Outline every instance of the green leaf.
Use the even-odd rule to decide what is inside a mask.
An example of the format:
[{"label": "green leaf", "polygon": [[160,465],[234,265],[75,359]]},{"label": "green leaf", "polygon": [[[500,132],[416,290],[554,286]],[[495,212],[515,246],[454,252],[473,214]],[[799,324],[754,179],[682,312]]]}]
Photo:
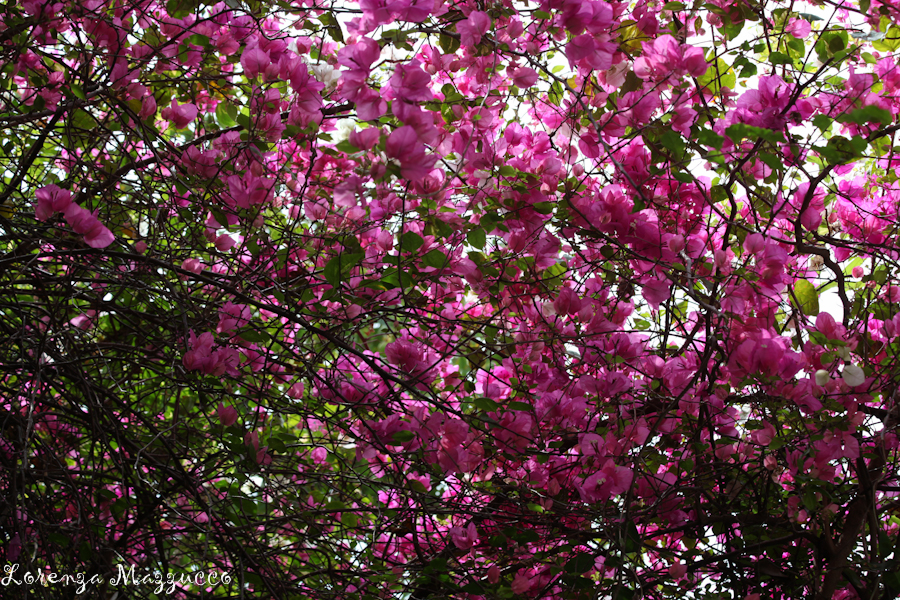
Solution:
[{"label": "green leaf", "polygon": [[533,409],[532,405],[523,402],[515,401],[510,401],[507,406],[510,410],[527,412],[531,412]]},{"label": "green leaf", "polygon": [[215,114],[220,125],[224,128],[229,128],[234,127],[238,124],[235,120],[236,114],[236,109],[227,102],[219,102],[216,108]]},{"label": "green leaf", "polygon": [[725,138],[707,129],[700,129],[697,134],[697,139],[699,143],[706,146],[710,146],[716,149],[721,149],[724,142]]},{"label": "green leaf", "polygon": [[411,231],[403,234],[400,238],[400,250],[404,252],[415,252],[425,243],[422,237],[416,233]]},{"label": "green leaf", "polygon": [[439,250],[434,249],[427,253],[422,259],[422,263],[427,266],[440,269],[448,267],[448,260],[446,255]]},{"label": "green leaf", "polygon": [[877,122],[883,125],[887,125],[893,122],[893,117],[891,112],[873,105],[869,105],[862,108],[856,109],[839,117],[838,120],[843,123],[849,122],[857,124],[864,124],[872,122]]},{"label": "green leaf", "polygon": [[868,144],[865,139],[858,136],[848,139],[842,136],[833,136],[828,141],[825,147],[815,146],[812,148],[830,163],[835,164],[843,164],[851,161],[860,156]]},{"label": "green leaf", "polygon": [[594,567],[595,563],[594,557],[586,553],[579,553],[567,561],[564,568],[566,573],[584,573],[590,570]]},{"label": "green leaf", "polygon": [[392,268],[385,270],[379,283],[387,289],[391,289],[400,287],[406,289],[412,287],[415,283],[407,272],[398,270],[397,268]]},{"label": "green leaf", "polygon": [[73,82],[70,86],[72,93],[76,98],[84,100],[86,96],[82,88],[77,84]]},{"label": "green leaf", "polygon": [[893,52],[900,48],[900,29],[895,25],[891,25],[887,30],[883,38],[872,43],[873,49],[883,52]]},{"label": "green leaf", "polygon": [[365,255],[362,253],[354,254],[341,254],[331,259],[324,268],[323,274],[327,282],[334,287],[339,287],[343,273],[360,262]]},{"label": "green leaf", "polygon": [[255,329],[246,329],[238,332],[238,335],[244,340],[254,343],[264,343],[271,340],[271,336],[265,330]]},{"label": "green leaf", "polygon": [[684,139],[676,132],[670,130],[665,132],[660,138],[660,141],[664,147],[675,153],[677,157],[681,157],[684,153],[686,145]]},{"label": "green leaf", "polygon": [[806,316],[815,316],[819,314],[819,301],[817,292],[814,285],[805,279],[800,279],[795,282],[794,289],[794,294],[800,309]]},{"label": "green leaf", "polygon": [[548,214],[553,213],[554,203],[550,202],[538,202],[532,205],[532,207],[535,211],[541,214]]},{"label": "green leaf", "polygon": [[354,513],[350,512],[342,513],[341,522],[345,527],[350,528],[356,528],[359,523],[359,517]]},{"label": "green leaf", "polygon": [[[837,54],[843,52],[847,47],[849,36],[848,32],[844,30],[824,32],[815,45],[815,50],[820,61],[825,62],[832,58],[836,58]],[[835,65],[837,61],[832,61],[832,65]]]},{"label": "green leaf", "polygon": [[335,145],[335,149],[341,152],[348,154],[354,154],[361,151],[360,149],[351,144],[348,140],[343,140]]},{"label": "green leaf", "polygon": [[559,81],[555,81],[551,86],[550,90],[548,94],[548,100],[553,104],[559,107],[564,93],[564,89],[562,85]]},{"label": "green leaf", "polygon": [[784,166],[782,160],[777,156],[773,154],[766,152],[761,152],[758,156],[761,161],[774,170],[783,170]]},{"label": "green leaf", "polygon": [[726,135],[734,141],[739,142],[745,138],[753,140],[760,139],[771,142],[783,142],[784,138],[782,132],[764,128],[756,127],[740,123],[729,126],[725,131]]},{"label": "green leaf", "polygon": [[485,230],[479,227],[472,230],[468,232],[467,236],[467,240],[469,244],[476,248],[483,249],[486,243],[486,235]]},{"label": "green leaf", "polygon": [[166,4],[166,10],[169,15],[170,16],[177,19],[182,19],[192,14],[197,6],[192,0],[169,0]]},{"label": "green leaf", "polygon": [[774,65],[792,64],[792,60],[790,56],[787,55],[780,52],[772,52],[769,57],[769,62]]},{"label": "green leaf", "polygon": [[728,40],[733,40],[739,36],[745,24],[745,20],[742,19],[735,22],[729,24],[725,24],[721,29],[723,33]]},{"label": "green leaf", "polygon": [[438,41],[439,45],[444,54],[455,54],[459,49],[461,45],[459,36],[454,36],[444,33],[440,33]]},{"label": "green leaf", "polygon": [[[753,63],[746,59],[743,59],[740,64],[741,64],[741,70],[737,77],[742,78],[747,78],[752,77],[756,75],[758,71],[757,65]],[[738,66],[738,61],[736,61],[734,66]]]},{"label": "green leaf", "polygon": [[413,440],[416,436],[412,431],[404,430],[395,432],[392,436],[392,441],[398,444],[402,444]]},{"label": "green leaf", "polygon": [[710,63],[706,73],[697,79],[698,83],[702,86],[709,88],[713,94],[717,94],[723,86],[730,89],[734,89],[737,79],[734,69],[730,66],[721,58],[716,58],[713,61],[714,50],[711,50],[707,59]]},{"label": "green leaf", "polygon": [[625,547],[626,552],[638,552],[642,546],[642,539],[634,521],[629,521],[626,526]]},{"label": "green leaf", "polygon": [[495,402],[495,401],[485,397],[474,399],[473,404],[478,408],[482,410],[489,411],[495,411],[499,409],[499,404]]},{"label": "green leaf", "polygon": [[834,53],[840,52],[846,48],[847,44],[847,40],[843,37],[839,35],[833,35],[828,38],[827,42],[828,46],[828,50]]},{"label": "green leaf", "polygon": [[512,531],[509,535],[516,541],[521,544],[526,544],[535,542],[541,540],[541,535],[536,531],[532,529],[526,529],[521,531],[517,530]]},{"label": "green leaf", "polygon": [[820,114],[815,116],[812,120],[813,124],[823,132],[823,133],[829,130],[834,120],[830,117],[823,114]]},{"label": "green leaf", "polygon": [[187,38],[188,43],[200,46],[206,48],[210,46],[210,39],[208,36],[200,34],[194,34]]}]

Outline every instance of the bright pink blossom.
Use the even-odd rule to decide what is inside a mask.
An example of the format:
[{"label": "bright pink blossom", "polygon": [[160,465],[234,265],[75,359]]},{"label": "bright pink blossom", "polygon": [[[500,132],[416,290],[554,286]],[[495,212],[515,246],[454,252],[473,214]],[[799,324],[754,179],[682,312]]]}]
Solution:
[{"label": "bright pink blossom", "polygon": [[240,62],[247,77],[254,78],[260,73],[264,72],[271,62],[270,56],[263,50],[256,46],[252,46],[245,49],[241,57]]},{"label": "bright pink blossom", "polygon": [[163,110],[161,114],[162,118],[171,122],[176,129],[185,129],[191,122],[195,120],[198,114],[198,109],[193,103],[180,104],[173,98],[171,105]]},{"label": "bright pink blossom", "polygon": [[60,188],[53,184],[40,188],[36,193],[37,202],[35,207],[36,217],[39,221],[44,221],[52,217],[54,213],[66,211],[72,202],[71,193],[67,190]]},{"label": "bright pink blossom", "polygon": [[475,46],[488,31],[491,25],[491,17],[486,13],[478,11],[474,11],[469,14],[468,19],[457,23],[457,31],[460,36],[461,44],[468,47]]},{"label": "bright pink blossom", "polygon": [[75,232],[83,236],[86,243],[93,248],[104,248],[110,245],[116,238],[109,229],[98,220],[96,212],[92,213],[76,204],[72,203],[65,209],[64,217]]},{"label": "bright pink blossom", "polygon": [[220,422],[223,427],[228,427],[234,424],[238,418],[238,411],[232,406],[226,406],[222,403],[219,403],[217,410],[217,415]]},{"label": "bright pink blossom", "polygon": [[450,536],[455,546],[461,550],[468,550],[477,542],[478,536],[476,526],[470,522],[466,528],[460,527],[452,527],[450,530]]}]

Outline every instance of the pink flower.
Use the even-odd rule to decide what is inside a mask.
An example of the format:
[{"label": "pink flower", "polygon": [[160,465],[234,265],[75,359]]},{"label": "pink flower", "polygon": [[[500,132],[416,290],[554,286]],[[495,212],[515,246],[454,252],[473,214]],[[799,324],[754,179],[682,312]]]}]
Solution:
[{"label": "pink flower", "polygon": [[756,430],[751,433],[751,440],[763,446],[768,446],[776,435],[776,430],[769,422],[763,422],[763,429]]},{"label": "pink flower", "polygon": [[350,144],[361,150],[369,150],[373,148],[378,141],[381,133],[380,129],[376,127],[370,127],[370,128],[359,130],[355,130],[350,134],[349,139]]},{"label": "pink flower", "polygon": [[704,75],[708,69],[708,65],[703,50],[699,47],[685,46],[683,50],[683,55],[681,63],[681,67],[690,74],[695,77],[700,77]]},{"label": "pink flower", "polygon": [[572,39],[566,46],[566,54],[571,64],[580,63],[593,69],[606,71],[612,67],[613,55],[617,49],[616,45],[608,41],[608,35],[596,36],[586,33]]},{"label": "pink flower", "polygon": [[670,290],[671,286],[669,281],[663,278],[655,278],[642,285],[642,295],[647,302],[654,310],[658,310],[661,303],[669,298],[671,294]]},{"label": "pink flower", "polygon": [[10,561],[16,561],[19,557],[21,553],[22,547],[21,539],[18,532],[11,538],[8,544],[7,549],[7,559]]},{"label": "pink flower", "polygon": [[457,527],[452,527],[450,530],[451,539],[458,549],[464,550],[468,550],[476,543],[478,536],[476,526],[470,522],[467,528]]},{"label": "pink flower", "polygon": [[405,125],[394,130],[388,137],[385,148],[386,155],[390,158],[398,159],[412,153],[419,145],[418,137],[414,128],[409,125]]},{"label": "pink flower", "polygon": [[201,273],[204,267],[203,263],[198,259],[194,258],[190,258],[183,261],[182,266],[183,269],[193,273],[197,274]]},{"label": "pink flower", "polygon": [[104,248],[110,245],[116,239],[111,231],[102,224],[97,217],[96,213],[92,213],[74,203],[68,206],[64,213],[64,217],[75,232],[83,236],[86,243],[93,248]]},{"label": "pink flower", "polygon": [[357,114],[360,120],[365,121],[369,121],[377,119],[383,115],[387,109],[387,103],[383,96],[374,90],[370,89],[366,89],[366,91],[352,99],[356,102]]},{"label": "pink flower", "polygon": [[398,365],[405,371],[410,373],[414,373],[423,367],[423,354],[421,349],[411,342],[404,340],[398,340],[386,345],[385,352],[389,362]]},{"label": "pink flower", "polygon": [[756,255],[762,252],[766,246],[766,241],[762,234],[758,233],[752,233],[745,238],[743,247],[750,254]]},{"label": "pink flower", "polygon": [[811,26],[809,22],[805,20],[797,18],[791,18],[784,30],[794,37],[800,39],[806,38],[811,33]]},{"label": "pink flower", "polygon": [[229,190],[229,195],[228,199],[240,208],[249,208],[254,205],[270,202],[273,196],[274,182],[267,178],[261,178],[254,175],[248,171],[241,177],[237,175],[231,175],[226,180]]},{"label": "pink flower", "polygon": [[244,70],[245,75],[249,78],[254,78],[260,73],[264,73],[267,67],[271,64],[270,55],[256,46],[246,48],[241,57],[240,62]]},{"label": "pink flower", "polygon": [[411,0],[408,2],[398,3],[398,6],[409,5],[402,8],[397,8],[398,12],[398,16],[401,20],[418,23],[424,22],[434,10],[435,0]]},{"label": "pink flower", "polygon": [[532,86],[538,81],[538,75],[536,71],[529,67],[522,67],[515,70],[512,74],[513,83],[516,87],[524,89]]},{"label": "pink flower", "polygon": [[37,203],[35,209],[37,220],[44,221],[48,219],[55,213],[65,211],[72,204],[71,194],[68,190],[62,189],[56,185],[52,184],[39,189],[36,193]]},{"label": "pink flower", "polygon": [[487,578],[490,584],[494,584],[498,583],[500,579],[501,573],[500,568],[496,565],[492,565],[487,572]]},{"label": "pink flower", "polygon": [[520,595],[524,594],[530,590],[532,583],[532,579],[525,574],[520,572],[515,577],[511,585],[513,593]]},{"label": "pink flower", "polygon": [[634,72],[637,77],[644,79],[664,80],[687,73],[695,77],[699,77],[706,73],[708,67],[704,52],[701,48],[680,44],[673,36],[666,34],[659,37],[651,43],[643,42],[644,55],[636,59],[634,65]]},{"label": "pink flower", "polygon": [[139,112],[139,116],[141,119],[145,119],[156,114],[157,110],[157,104],[155,98],[151,93],[142,98],[142,104]]},{"label": "pink flower", "polygon": [[258,432],[254,430],[245,434],[244,444],[246,445],[254,450],[254,452],[260,450]]},{"label": "pink flower", "polygon": [[217,410],[217,415],[222,426],[224,427],[228,427],[234,424],[238,418],[238,412],[234,407],[230,406],[226,407],[223,403],[219,403]]},{"label": "pink flower", "polygon": [[575,315],[582,309],[582,301],[572,289],[567,287],[564,287],[560,289],[558,298],[552,303],[557,314],[562,316],[567,315]]},{"label": "pink flower", "polygon": [[85,331],[93,327],[96,314],[96,310],[87,310],[85,313],[72,318],[69,322],[72,326]]},{"label": "pink flower", "polygon": [[171,122],[176,129],[184,129],[198,116],[198,109],[194,104],[190,103],[179,105],[177,101],[173,99],[171,105],[163,110],[161,114],[162,118]]},{"label": "pink flower", "polygon": [[429,88],[431,81],[431,76],[420,68],[417,61],[404,65],[397,65],[393,74],[390,80],[390,85],[396,97],[401,100],[408,102],[429,101],[433,99],[433,94]]},{"label": "pink flower", "polygon": [[687,565],[683,564],[676,560],[669,568],[669,574],[672,578],[677,580],[684,576],[687,571]]},{"label": "pink flower", "polygon": [[213,350],[214,339],[211,333],[205,332],[198,337],[190,330],[189,335],[189,344],[190,350],[186,352],[182,362],[187,370],[199,370],[202,374],[220,376],[226,373],[233,377],[238,375],[237,367],[239,360],[237,351],[231,348],[221,348]]},{"label": "pink flower", "polygon": [[833,340],[843,340],[846,331],[843,325],[837,322],[831,314],[822,310],[816,318],[816,329],[827,338]]},{"label": "pink flower", "polygon": [[601,469],[587,478],[582,485],[578,486],[582,501],[589,503],[604,502],[611,497],[625,492],[631,484],[634,475],[630,468],[616,466],[609,458]]},{"label": "pink flower", "polygon": [[358,43],[346,46],[340,49],[337,55],[339,63],[353,70],[361,70],[367,72],[371,65],[380,57],[381,51],[379,44],[374,40],[365,36]]},{"label": "pink flower", "polygon": [[233,303],[229,301],[220,309],[219,316],[219,323],[216,330],[217,333],[224,333],[232,331],[248,324],[252,318],[252,312],[251,308],[245,305]]},{"label": "pink flower", "polygon": [[434,167],[437,158],[426,153],[424,144],[418,141],[418,136],[415,129],[409,124],[392,131],[386,143],[385,152],[389,158],[399,159],[401,166],[401,173],[405,178],[415,181],[422,181]]},{"label": "pink flower", "polygon": [[491,18],[487,13],[479,11],[473,11],[469,16],[467,20],[457,23],[457,31],[460,35],[460,41],[463,46],[472,47],[479,43],[490,28],[491,24]]}]

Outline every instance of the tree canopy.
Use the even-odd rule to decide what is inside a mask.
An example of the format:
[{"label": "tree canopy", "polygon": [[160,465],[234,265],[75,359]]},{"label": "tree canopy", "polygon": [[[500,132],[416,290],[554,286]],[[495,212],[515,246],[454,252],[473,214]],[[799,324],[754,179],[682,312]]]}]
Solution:
[{"label": "tree canopy", "polygon": [[[900,597],[900,512],[898,465],[900,310],[900,145],[895,146],[900,108],[900,5],[888,0],[747,1],[459,0],[18,0],[0,8],[0,544],[7,571],[84,575],[92,598],[455,599],[879,599]],[[186,573],[228,574],[215,582],[133,585],[114,577],[129,567],[162,579]],[[8,597],[75,598],[78,585],[9,583]]]}]

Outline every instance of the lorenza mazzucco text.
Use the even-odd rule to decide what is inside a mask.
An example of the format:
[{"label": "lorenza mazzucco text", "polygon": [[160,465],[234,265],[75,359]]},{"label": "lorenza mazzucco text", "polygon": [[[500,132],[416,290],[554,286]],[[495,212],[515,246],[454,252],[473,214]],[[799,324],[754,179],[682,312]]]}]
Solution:
[{"label": "lorenza mazzucco text", "polygon": [[19,574],[20,564],[14,563],[3,566],[4,577],[0,580],[0,584],[4,587],[25,585],[26,586],[38,585],[42,586],[55,585],[61,585],[66,586],[77,585],[76,593],[80,595],[86,591],[88,586],[99,585],[104,581],[100,575],[94,575],[89,578],[82,572],[75,574],[60,574],[53,572],[46,572],[42,571],[34,572],[29,571]]},{"label": "lorenza mazzucco text", "polygon": [[[177,589],[194,586],[214,586],[218,584],[230,584],[233,578],[227,574],[197,572],[183,573],[177,575],[173,573],[164,574],[159,571],[138,573],[135,564],[126,568],[118,564],[116,575],[108,580],[111,586],[154,586],[154,594],[173,594]],[[91,586],[101,585],[106,580],[100,575],[88,576],[82,572],[75,574],[62,574],[51,572],[36,572],[26,571],[19,574],[20,564],[8,564],[3,567],[4,576],[0,580],[2,587],[16,586],[47,585],[78,586],[75,593],[82,594]]]}]

